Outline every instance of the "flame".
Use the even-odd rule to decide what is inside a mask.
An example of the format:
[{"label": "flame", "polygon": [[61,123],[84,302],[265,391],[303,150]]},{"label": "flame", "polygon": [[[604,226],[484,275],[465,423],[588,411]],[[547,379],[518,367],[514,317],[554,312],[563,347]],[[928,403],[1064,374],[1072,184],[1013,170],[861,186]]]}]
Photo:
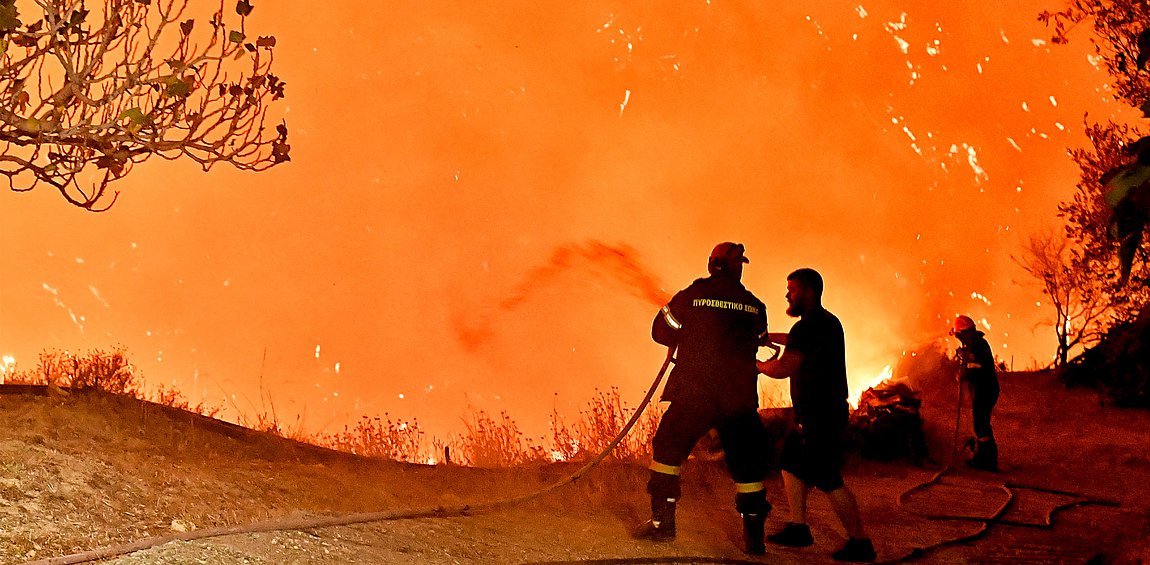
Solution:
[{"label": "flame", "polygon": [[[304,82],[330,76],[346,88],[294,90],[288,122],[338,124],[348,143],[336,144],[314,131],[293,138],[312,159],[298,159],[289,174],[247,175],[227,168],[191,178],[195,163],[155,162],[134,171],[130,186],[171,185],[173,190],[126,192],[110,214],[52,222],[68,207],[51,195],[0,190],[0,339],[24,369],[46,345],[81,349],[124,344],[148,377],[163,375],[191,395],[205,391],[232,412],[230,397],[258,397],[266,386],[297,410],[337,430],[364,414],[390,412],[418,418],[430,434],[448,438],[461,432],[458,415],[471,400],[492,411],[507,409],[530,438],[546,431],[549,404],[538,397],[559,392],[555,405],[572,410],[597,386],[642,391],[662,356],[646,327],[668,294],[702,275],[706,252],[721,239],[743,242],[752,256],[744,283],[768,304],[774,326],[785,325],[784,276],[798,266],[815,266],[827,280],[826,302],[847,327],[851,392],[864,389],[901,346],[943,332],[946,312],[962,311],[995,324],[988,336],[1020,358],[1045,362],[1052,350],[1047,327],[1035,327],[1055,311],[1036,284],[1015,284],[1017,234],[1048,229],[1055,218],[1047,212],[1079,178],[1064,148],[1085,145],[1079,115],[1108,116],[1117,104],[1096,91],[1106,83],[1105,60],[1088,41],[1037,47],[1034,2],[1005,2],[993,7],[994,26],[986,26],[967,3],[919,2],[902,11],[894,4],[682,2],[670,10],[655,3],[564,5],[519,2],[517,10],[445,9],[433,2],[406,4],[403,25],[385,22],[384,33],[360,33],[381,11],[373,3],[331,2],[322,9],[335,33],[282,74]],[[281,1],[258,20],[288,45],[308,41],[310,5]],[[771,380],[763,399],[789,405],[789,382]],[[991,127],[971,128],[968,109],[974,103]],[[752,198],[736,206],[714,199],[723,190]],[[777,182],[756,196],[766,170]],[[338,194],[314,190],[325,183],[342,187]],[[403,135],[370,135],[380,127]],[[345,127],[359,120],[378,128]]]},{"label": "flame", "polygon": [[869,389],[877,386],[891,379],[893,375],[892,365],[886,365],[878,375],[862,383],[861,387],[851,392],[848,401],[852,409],[857,409],[860,397],[863,392]]},{"label": "flame", "polygon": [[15,374],[16,360],[14,356],[10,355],[4,355],[0,361],[0,384],[6,383],[8,377]]},{"label": "flame", "polygon": [[568,461],[571,454],[579,453],[581,445],[579,440],[575,438],[570,438],[566,443],[566,445],[557,445],[556,448],[551,450],[549,454],[549,458],[551,462],[561,462]]}]

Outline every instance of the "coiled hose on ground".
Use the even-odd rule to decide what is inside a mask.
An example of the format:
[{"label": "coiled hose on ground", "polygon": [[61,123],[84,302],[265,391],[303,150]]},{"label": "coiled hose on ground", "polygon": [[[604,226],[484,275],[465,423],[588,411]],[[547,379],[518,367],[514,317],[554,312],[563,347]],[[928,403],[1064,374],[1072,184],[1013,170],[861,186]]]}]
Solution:
[{"label": "coiled hose on ground", "polygon": [[[944,467],[927,480],[900,493],[896,504],[905,511],[929,520],[971,521],[980,523],[978,529],[972,533],[913,548],[905,555],[878,562],[888,564],[907,562],[921,558],[942,548],[971,542],[986,536],[993,525],[1008,525],[1038,528],[1053,528],[1053,517],[1057,512],[1076,506],[1089,505],[1119,506],[1115,501],[1093,498],[1077,493],[1011,482],[1003,482],[992,486],[1005,494],[1005,501],[989,516],[976,516],[961,514],[926,512],[911,509],[905,504],[912,494],[943,483],[943,476],[952,470],[959,451],[958,446],[964,405],[963,400],[965,388],[960,381],[953,439],[948,460]],[[1064,504],[1053,506],[1045,516],[1043,523],[1039,524],[1006,520],[1004,517],[1015,500],[1014,490],[1024,489],[1077,498],[1078,499]]]}]

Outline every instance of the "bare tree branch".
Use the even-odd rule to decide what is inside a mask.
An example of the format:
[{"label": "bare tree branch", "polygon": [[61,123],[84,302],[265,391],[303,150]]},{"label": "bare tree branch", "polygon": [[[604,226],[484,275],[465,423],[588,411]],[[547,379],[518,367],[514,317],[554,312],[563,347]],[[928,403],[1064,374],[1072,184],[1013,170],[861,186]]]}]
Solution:
[{"label": "bare tree branch", "polygon": [[[1110,330],[1134,319],[1150,300],[1150,265],[1146,261],[1150,248],[1150,237],[1141,238],[1150,213],[1140,199],[1149,194],[1150,184],[1116,192],[1110,182],[1121,174],[1124,184],[1137,184],[1145,178],[1129,174],[1144,172],[1150,152],[1144,152],[1137,127],[1113,122],[1091,124],[1087,115],[1083,119],[1090,146],[1069,151],[1082,173],[1072,198],[1059,204],[1059,215],[1065,222],[1065,234],[1035,236],[1015,261],[1043,284],[1043,291],[1056,312],[1054,323],[1058,343],[1057,364],[1066,365],[1071,352],[1091,347],[1100,341]],[[1143,0],[1070,0],[1063,11],[1039,13],[1039,20],[1051,27],[1053,43],[1068,43],[1071,32],[1081,24],[1092,26],[1089,37],[1099,64],[1103,64],[1111,77],[1114,97],[1141,110],[1150,118],[1150,3]]]},{"label": "bare tree branch", "polygon": [[[30,191],[42,184],[54,188],[71,204],[94,211],[107,210],[119,195],[110,185],[126,176],[135,165],[155,156],[169,160],[189,158],[206,171],[222,161],[242,170],[261,171],[290,159],[286,124],[268,125],[268,106],[285,96],[285,83],[272,72],[275,37],[247,38],[244,25],[252,6],[243,0],[236,4],[233,17],[225,18],[224,0],[206,23],[184,18],[188,0],[102,0],[98,14],[87,9],[87,0],[35,0],[31,2],[0,0],[0,171],[13,191]],[[25,24],[18,9],[34,4],[39,20]]]},{"label": "bare tree branch", "polygon": [[1057,350],[1054,360],[1056,366],[1066,365],[1072,352],[1091,346],[1099,341],[1115,314],[1114,307],[1106,298],[1106,288],[1096,274],[1079,269],[1071,241],[1064,234],[1048,233],[1032,236],[1024,246],[1021,255],[1011,257],[1015,262],[1041,284],[1043,293],[1054,312],[1055,316],[1051,323],[1057,339]]}]

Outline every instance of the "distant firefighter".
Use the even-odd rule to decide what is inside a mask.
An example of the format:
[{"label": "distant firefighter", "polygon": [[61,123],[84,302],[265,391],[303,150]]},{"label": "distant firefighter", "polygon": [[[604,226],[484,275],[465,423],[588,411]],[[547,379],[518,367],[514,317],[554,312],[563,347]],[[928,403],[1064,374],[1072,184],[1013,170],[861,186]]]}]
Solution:
[{"label": "distant firefighter", "polygon": [[736,485],[736,510],[742,514],[747,554],[764,554],[764,524],[771,507],[766,498],[764,483],[767,461],[763,448],[768,442],[758,412],[756,353],[767,340],[766,306],[740,283],[744,263],[748,263],[743,245],[727,242],[714,247],[708,261],[708,277],[695,280],[690,286],[676,294],[654,319],[651,335],[656,342],[676,350],[675,368],[669,376],[662,399],[671,403],[663,415],[653,439],[653,460],[647,490],[651,498],[652,517],[635,532],[636,538],[660,541],[675,539],[675,505],[681,495],[680,468],[699,439],[715,428],[724,449],[725,462]]},{"label": "distant firefighter", "polygon": [[976,329],[973,319],[964,315],[958,315],[951,334],[962,343],[955,353],[959,364],[959,376],[960,386],[968,386],[972,396],[972,407],[973,425],[976,436],[969,444],[974,453],[968,462],[971,467],[992,471],[998,471],[998,449],[991,425],[991,415],[1000,393],[994,358],[991,349],[982,332]]},{"label": "distant firefighter", "polygon": [[871,540],[866,536],[855,496],[845,484],[841,473],[844,453],[844,437],[849,417],[847,377],[845,361],[845,334],[840,320],[821,305],[824,283],[821,275],[813,269],[804,268],[792,272],[787,279],[787,315],[799,318],[785,338],[785,349],[781,358],[757,362],[758,369],[773,379],[789,379],[795,424],[785,439],[780,461],[784,485],[790,509],[790,518],[784,528],[767,537],[772,543],[790,547],[806,547],[814,543],[807,519],[806,509],[808,490],[813,486],[825,493],[848,536],[847,544],[831,555],[836,561],[871,562],[876,556]]}]

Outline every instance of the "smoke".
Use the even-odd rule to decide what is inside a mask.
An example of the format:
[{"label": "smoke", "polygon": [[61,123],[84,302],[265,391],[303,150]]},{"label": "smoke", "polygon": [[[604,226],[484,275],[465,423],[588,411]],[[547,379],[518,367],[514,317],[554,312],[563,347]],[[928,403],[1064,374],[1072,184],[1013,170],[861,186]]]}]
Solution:
[{"label": "smoke", "polygon": [[480,307],[478,315],[460,312],[453,316],[453,327],[457,338],[466,350],[475,352],[495,338],[501,317],[511,315],[535,295],[563,279],[596,279],[605,281],[650,305],[661,308],[670,298],[660,282],[640,260],[636,251],[627,245],[613,246],[599,241],[591,240],[581,244],[568,244],[557,247],[545,263],[530,269],[512,288],[506,297],[492,305]]},{"label": "smoke", "polygon": [[905,352],[894,369],[894,379],[903,381],[914,390],[922,401],[921,410],[926,441],[935,457],[944,460],[953,441],[955,410],[958,406],[957,364],[949,357],[947,343],[940,338],[921,344]]},{"label": "smoke", "polygon": [[282,39],[282,75],[292,82],[293,163],[258,175],[153,162],[134,171],[116,208],[103,215],[74,215],[48,193],[0,194],[0,351],[26,366],[41,348],[128,347],[148,379],[176,385],[190,396],[258,395],[261,372],[279,397],[290,397],[323,423],[385,412],[415,418],[433,435],[457,427],[464,397],[492,413],[506,409],[523,427],[545,428],[550,404],[582,403],[599,387],[618,386],[626,399],[643,393],[664,352],[648,336],[650,320],[667,295],[701,274],[704,256],[718,240],[740,241],[752,257],[743,283],[768,305],[772,331],[786,331],[785,275],[798,266],[816,267],[828,281],[827,304],[846,326],[851,383],[866,383],[908,347],[944,333],[955,312],[986,320],[996,354],[1023,359],[1044,351],[1032,328],[1047,311],[1038,291],[1010,279],[1018,271],[1008,258],[1020,237],[1054,222],[1055,204],[1070,193],[1078,174],[1064,149],[1086,144],[1079,123],[1085,110],[1099,117],[1101,72],[1089,63],[1090,42],[1048,46],[1035,2],[978,5],[918,1],[775,3],[634,3],[596,0],[567,4],[398,2],[385,10],[372,3],[328,3],[319,27],[311,4],[282,2],[260,19]]}]

